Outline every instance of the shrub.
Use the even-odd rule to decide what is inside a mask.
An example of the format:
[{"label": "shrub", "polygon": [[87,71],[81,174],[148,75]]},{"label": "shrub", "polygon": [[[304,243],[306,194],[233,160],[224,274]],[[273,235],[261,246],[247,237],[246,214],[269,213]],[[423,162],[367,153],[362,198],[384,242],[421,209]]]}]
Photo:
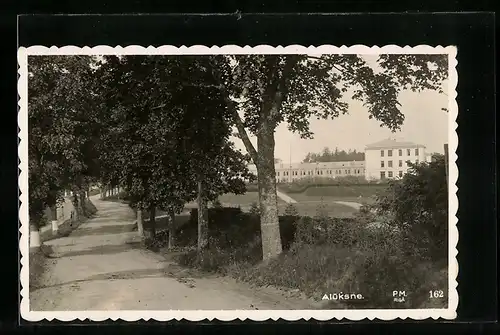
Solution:
[{"label": "shrub", "polygon": [[239,263],[243,263],[253,265],[259,262],[262,258],[262,250],[260,242],[260,237],[256,237],[253,241],[241,246],[227,250],[222,249],[216,246],[212,246],[208,249],[199,252],[196,250],[192,250],[177,256],[177,262],[182,265],[194,267],[207,272],[218,272],[226,275],[228,269],[234,267]]},{"label": "shrub", "polygon": [[219,199],[216,199],[216,200],[212,202],[213,209],[214,208],[223,208],[223,204],[221,203]]},{"label": "shrub", "polygon": [[[280,232],[284,253],[266,264],[260,264],[262,257],[259,216],[240,212],[234,209],[224,209],[220,212],[209,209],[209,249],[198,252],[193,250],[179,256],[178,261],[184,265],[193,266],[205,271],[227,274],[260,285],[269,285],[297,289],[318,299],[324,294],[338,292],[362,294],[366,299],[359,301],[348,301],[330,306],[338,308],[419,308],[429,303],[427,297],[429,289],[441,289],[446,292],[446,262],[441,264],[428,262],[412,249],[408,249],[404,231],[391,225],[382,226],[376,229],[366,229],[366,224],[356,219],[339,219],[325,216],[322,207],[318,207],[316,217],[279,216]],[[404,303],[393,302],[392,291],[405,289],[410,295]],[[196,221],[187,225],[192,225],[191,234],[196,244]],[[432,308],[443,308],[442,303],[435,302]],[[365,215],[373,215],[370,210]]]},{"label": "shrub", "polygon": [[378,195],[374,207],[379,215],[384,215],[391,218],[390,223],[405,233],[405,243],[418,254],[437,260],[446,258],[447,254],[448,228],[448,191],[446,179],[444,155],[435,155],[432,162],[423,162],[419,164],[411,164],[408,172],[402,179],[390,181],[387,191]]}]

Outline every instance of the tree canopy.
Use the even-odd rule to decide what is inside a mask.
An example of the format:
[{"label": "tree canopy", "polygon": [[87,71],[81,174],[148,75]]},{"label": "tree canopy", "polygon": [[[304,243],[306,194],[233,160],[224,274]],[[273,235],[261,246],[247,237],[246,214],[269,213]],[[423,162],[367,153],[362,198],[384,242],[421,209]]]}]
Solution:
[{"label": "tree canopy", "polygon": [[[146,206],[168,207],[177,209],[197,195],[196,184],[203,183],[206,191],[202,197],[214,200],[218,194],[229,192],[244,192],[243,180],[253,177],[245,167],[250,160],[257,166],[263,252],[264,258],[268,260],[281,252],[278,223],[277,198],[275,178],[274,133],[280,123],[285,122],[290,130],[305,138],[314,137],[309,125],[310,118],[327,119],[348,113],[349,99],[360,100],[366,108],[368,116],[393,131],[399,129],[405,120],[397,97],[404,90],[433,90],[443,92],[442,84],[448,76],[447,55],[380,54],[375,66],[362,55],[344,54],[321,55],[212,55],[198,56],[49,56],[29,58],[30,186],[30,215],[60,196],[63,188],[81,189],[98,180],[103,183],[125,186],[133,202]],[[237,151],[229,140],[232,125],[236,127],[248,154]],[[343,154],[327,152],[320,157],[336,157]],[[257,147],[250,142],[249,135],[257,136]],[[308,159],[323,159],[318,156],[311,155]]]},{"label": "tree canopy", "polygon": [[337,147],[333,152],[329,147],[325,147],[322,152],[316,153],[311,152],[307,154],[303,161],[304,163],[323,162],[330,162],[353,161],[364,161],[365,157],[364,152],[357,152],[354,148],[354,150],[349,149],[348,151],[340,150]]}]

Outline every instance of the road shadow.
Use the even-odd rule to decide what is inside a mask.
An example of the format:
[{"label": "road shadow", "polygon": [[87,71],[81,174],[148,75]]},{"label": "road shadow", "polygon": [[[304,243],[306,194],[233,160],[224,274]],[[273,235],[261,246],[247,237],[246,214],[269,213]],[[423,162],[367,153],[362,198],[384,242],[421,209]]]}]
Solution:
[{"label": "road shadow", "polygon": [[130,243],[115,245],[105,245],[86,249],[63,252],[51,255],[50,258],[56,258],[75,257],[79,256],[102,255],[106,255],[119,253],[124,252],[131,250],[141,249],[142,247],[141,242],[133,242],[135,243]]},{"label": "road shadow", "polygon": [[70,236],[75,237],[90,236],[97,235],[118,234],[132,232],[135,228],[135,224],[129,224],[125,225],[114,225],[102,226],[94,228],[84,228],[80,227],[79,229],[74,231]]},{"label": "road shadow", "polygon": [[[195,288],[195,279],[204,278],[212,278],[219,277],[215,274],[210,274],[198,271],[195,269],[187,268],[171,262],[165,261],[161,267],[145,269],[137,269],[105,273],[93,275],[86,278],[66,282],[47,285],[39,285],[31,290],[34,291],[41,289],[54,288],[69,285],[73,286],[89,282],[96,281],[123,280],[131,280],[145,278],[169,277],[174,279],[180,283],[182,283],[191,288]],[[118,252],[139,248],[141,248],[140,242],[132,242],[124,245],[110,246],[103,248],[92,248],[92,250],[84,250],[77,252],[69,252],[55,258],[85,255],[91,255]]]}]

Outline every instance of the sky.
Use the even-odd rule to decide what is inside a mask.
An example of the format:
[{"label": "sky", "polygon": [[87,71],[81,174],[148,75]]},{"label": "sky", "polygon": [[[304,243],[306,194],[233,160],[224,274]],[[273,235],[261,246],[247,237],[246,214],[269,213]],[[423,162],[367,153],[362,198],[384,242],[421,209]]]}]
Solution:
[{"label": "sky", "polygon": [[[430,153],[435,152],[444,153],[443,144],[448,142],[448,113],[440,109],[448,106],[448,96],[434,91],[426,91],[419,93],[408,91],[402,91],[399,96],[400,110],[406,117],[400,131],[393,133],[386,127],[380,127],[380,122],[374,119],[368,119],[368,109],[362,105],[362,102],[353,100],[347,95],[343,100],[349,103],[349,113],[338,117],[332,120],[318,120],[314,117],[310,119],[310,128],[314,133],[314,139],[301,139],[299,135],[288,131],[286,122],[281,123],[277,128],[275,134],[275,158],[279,158],[284,162],[301,162],[309,152],[321,152],[325,146],[333,150],[336,146],[340,150],[351,150],[363,151],[366,145],[388,138],[393,138],[404,141],[409,141],[426,146],[426,152]],[[241,140],[234,137],[235,146],[245,152],[247,152]],[[256,146],[256,138],[251,136],[252,143]]]}]

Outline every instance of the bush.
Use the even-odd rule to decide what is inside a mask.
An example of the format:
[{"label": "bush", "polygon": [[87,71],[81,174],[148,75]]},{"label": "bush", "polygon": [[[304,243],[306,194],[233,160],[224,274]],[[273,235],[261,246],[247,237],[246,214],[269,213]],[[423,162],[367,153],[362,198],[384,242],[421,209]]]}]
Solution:
[{"label": "bush", "polygon": [[216,199],[216,200],[212,202],[213,209],[214,208],[223,208],[223,206],[219,199]]},{"label": "bush", "polygon": [[[181,264],[195,267],[205,271],[218,272],[251,282],[258,285],[271,285],[299,290],[320,300],[324,293],[340,292],[362,294],[366,299],[339,303],[330,306],[336,308],[420,308],[429,304],[427,297],[429,289],[439,289],[447,292],[447,262],[439,263],[428,262],[408,247],[404,230],[387,225],[374,229],[368,229],[365,223],[357,218],[349,219],[339,219],[325,216],[322,208],[318,207],[316,217],[280,216],[279,220],[281,240],[285,253],[265,264],[260,264],[262,257],[259,216],[242,212],[235,209],[209,210],[209,248],[199,253],[193,250],[179,256],[178,260]],[[391,294],[393,290],[404,290],[410,294],[404,303],[395,302]],[[192,240],[196,245],[196,219],[190,225]],[[445,298],[439,303],[435,301],[431,308],[444,308]],[[365,215],[374,215],[368,209]],[[193,219],[198,217],[192,213]]]},{"label": "bush", "polygon": [[228,250],[224,250],[218,247],[213,246],[210,248],[199,252],[196,250],[192,250],[177,256],[177,262],[181,265],[193,267],[197,268],[203,271],[212,272],[218,272],[224,274],[228,273],[228,269],[237,266],[242,263],[252,265],[257,264],[262,258],[262,251],[260,237],[256,237],[255,240],[245,245]]},{"label": "bush", "polygon": [[378,215],[391,216],[390,224],[404,232],[405,243],[416,253],[432,259],[438,260],[447,258],[448,224],[448,189],[446,179],[444,155],[435,155],[432,162],[423,162],[419,164],[411,164],[408,172],[402,179],[390,181],[387,191],[377,196],[374,207]]},{"label": "bush", "polygon": [[[223,249],[233,248],[251,243],[261,236],[260,223],[260,216],[255,214],[242,212],[240,208],[229,208],[225,207],[220,209],[212,208],[208,209],[208,221],[209,237],[212,244],[216,247]],[[296,238],[297,228],[302,221],[311,222],[312,218],[302,218],[296,215],[285,215],[279,217],[280,234],[283,250],[288,251]],[[179,227],[176,234],[177,244],[180,246],[192,246],[196,245],[197,237],[197,209],[191,210],[190,217],[187,223]],[[332,222],[336,220],[339,222],[352,222],[352,220],[346,219],[330,219]]]}]

